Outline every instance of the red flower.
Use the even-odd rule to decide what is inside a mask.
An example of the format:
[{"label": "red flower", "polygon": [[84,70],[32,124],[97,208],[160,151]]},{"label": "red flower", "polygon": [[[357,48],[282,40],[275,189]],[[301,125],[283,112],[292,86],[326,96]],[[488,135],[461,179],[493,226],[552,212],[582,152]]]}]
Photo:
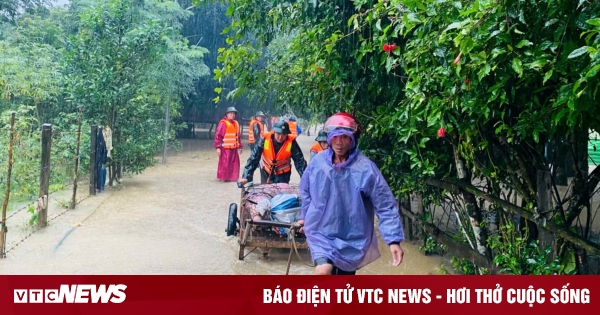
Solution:
[{"label": "red flower", "polygon": [[383,47],[383,51],[385,52],[389,52],[394,51],[397,47],[397,45],[395,44],[390,44],[392,45],[386,44],[384,44]]},{"label": "red flower", "polygon": [[462,51],[456,58],[453,63],[454,65],[458,65],[461,59]]},{"label": "red flower", "polygon": [[438,138],[442,138],[446,136],[445,135],[446,132],[443,126],[441,127],[440,127],[437,134],[438,134]]}]

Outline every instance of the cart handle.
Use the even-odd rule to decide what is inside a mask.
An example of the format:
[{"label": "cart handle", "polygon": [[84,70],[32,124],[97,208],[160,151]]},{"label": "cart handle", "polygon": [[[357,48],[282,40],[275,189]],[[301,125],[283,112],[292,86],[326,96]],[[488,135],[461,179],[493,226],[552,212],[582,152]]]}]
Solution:
[{"label": "cart handle", "polygon": [[287,228],[291,228],[293,224],[287,223],[278,222],[266,220],[257,220],[247,219],[246,221],[248,224],[266,226],[273,226]]},{"label": "cart handle", "polygon": [[238,188],[246,188],[246,189],[254,185],[253,182],[249,182],[244,185],[240,182],[238,180],[237,184]]}]

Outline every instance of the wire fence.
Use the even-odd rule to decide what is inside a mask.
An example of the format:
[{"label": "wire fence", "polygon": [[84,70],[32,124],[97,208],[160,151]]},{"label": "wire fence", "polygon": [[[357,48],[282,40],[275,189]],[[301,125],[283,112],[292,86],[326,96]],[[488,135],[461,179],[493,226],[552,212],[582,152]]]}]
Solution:
[{"label": "wire fence", "polygon": [[2,199],[0,211],[0,258],[5,258],[7,253],[13,250],[38,231],[46,227],[49,223],[76,208],[78,204],[95,195],[99,170],[95,161],[96,143],[95,138],[102,132],[93,124],[91,130],[82,131],[82,115],[81,109],[76,114],[56,125],[44,124],[40,128],[35,121],[26,115],[18,116],[14,113],[2,118],[4,128],[0,129],[0,188]]},{"label": "wire fence", "polygon": [[[29,238],[37,232],[43,228],[38,225],[32,225],[27,221],[28,219],[26,218],[24,223],[23,220],[19,221],[11,222],[11,226],[19,229],[21,233],[13,233],[20,236],[15,240],[8,240],[7,243],[5,254],[9,253],[23,243]],[[55,210],[51,212],[58,212],[50,216],[47,221],[49,223],[60,217],[65,214],[73,210],[69,208],[62,208],[55,207],[57,208],[49,208]],[[81,203],[94,195],[89,195],[82,198],[77,201],[77,205]],[[25,226],[29,226],[25,229],[23,227]]]},{"label": "wire fence", "polygon": [[[529,243],[530,239],[534,239],[543,233],[549,233],[558,238],[558,234],[547,230],[547,226],[552,222],[558,222],[570,204],[577,202],[573,189],[573,180],[569,181],[567,185],[557,185],[553,179],[547,198],[551,206],[545,211],[538,208],[531,210],[531,218],[525,218],[494,202],[481,198],[477,198],[476,205],[480,213],[480,218],[476,217],[462,194],[435,187],[428,187],[427,198],[418,195],[411,195],[410,201],[401,201],[409,238],[422,241],[420,249],[427,254],[444,254],[444,248],[452,247],[450,252],[456,257],[466,260],[476,266],[491,269],[495,273],[502,272],[482,253],[478,245],[482,230],[489,239],[498,236],[506,238],[506,227],[511,226],[521,239],[508,240],[507,247],[518,248],[517,242]],[[592,274],[600,274],[600,221],[597,216],[600,211],[600,184],[589,194],[589,203],[584,203],[586,210],[580,212],[569,227],[573,236],[559,247],[554,243],[554,247],[548,255],[555,256],[562,252],[563,259],[571,255],[572,265],[576,265],[574,259],[583,259],[587,261],[584,265],[586,270],[579,270],[579,273]],[[504,188],[498,199],[517,206],[522,204],[522,199],[513,191]],[[487,194],[492,194],[485,182],[473,183],[473,187]],[[582,248],[587,249],[585,255],[575,256]],[[492,258],[500,253],[494,250],[489,254]],[[448,247],[439,247],[440,243]]]}]

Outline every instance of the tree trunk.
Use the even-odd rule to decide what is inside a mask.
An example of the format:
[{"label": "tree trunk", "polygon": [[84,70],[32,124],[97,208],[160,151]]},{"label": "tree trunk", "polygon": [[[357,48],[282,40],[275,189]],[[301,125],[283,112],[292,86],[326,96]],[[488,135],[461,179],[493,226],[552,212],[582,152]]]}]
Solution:
[{"label": "tree trunk", "polygon": [[165,123],[165,135],[163,151],[162,164],[165,164],[166,162],[167,148],[169,133],[170,113],[171,102],[169,97],[167,100]]},{"label": "tree trunk", "polygon": [[565,139],[561,137],[556,137],[558,138],[548,144],[552,153],[552,158],[551,165],[554,175],[556,185],[563,186],[568,186],[568,175],[572,175],[572,171],[570,171],[568,165],[571,158],[571,154],[569,154],[569,147],[565,143]]},{"label": "tree trunk", "polygon": [[[465,202],[467,213],[469,215],[472,229],[476,240],[478,252],[491,259],[491,252],[487,245],[487,232],[479,226],[482,219],[481,212],[477,203],[475,196],[467,191],[461,190],[461,194]],[[471,172],[465,168],[465,161],[460,155],[457,148],[455,146],[454,151],[455,163],[459,180],[471,186]]]},{"label": "tree trunk", "polygon": [[589,273],[588,259],[586,250],[580,247],[575,246],[575,257],[578,275],[585,275]]},{"label": "tree trunk", "polygon": [[557,254],[556,247],[555,238],[553,233],[545,229],[539,225],[544,225],[545,221],[549,219],[548,214],[553,208],[552,202],[551,179],[550,171],[544,170],[538,170],[537,181],[537,211],[541,218],[542,222],[537,225],[538,238],[539,242],[539,247],[543,250],[547,247],[551,247],[551,253],[546,257],[547,262],[549,263],[553,261]]},{"label": "tree trunk", "polygon": [[[587,144],[589,140],[589,135],[588,128],[584,126],[579,126],[570,134],[570,146],[573,159],[572,169],[574,173],[573,182],[573,197],[570,203],[567,213],[567,227],[570,227],[580,215],[583,209],[590,209],[590,196],[587,189],[588,181],[588,157]],[[588,266],[586,250],[580,247],[576,247],[575,250],[577,269],[579,274],[588,274]],[[580,232],[584,239],[588,239],[590,227],[587,223]]]},{"label": "tree trunk", "polygon": [[[112,134],[112,147],[114,148],[118,141],[115,128],[117,111],[114,105],[111,105],[109,113],[109,126],[111,130]],[[115,179],[115,165],[113,157],[110,157],[108,163],[108,175],[109,181],[108,185],[113,187]],[[112,153],[111,156],[115,156]]]}]

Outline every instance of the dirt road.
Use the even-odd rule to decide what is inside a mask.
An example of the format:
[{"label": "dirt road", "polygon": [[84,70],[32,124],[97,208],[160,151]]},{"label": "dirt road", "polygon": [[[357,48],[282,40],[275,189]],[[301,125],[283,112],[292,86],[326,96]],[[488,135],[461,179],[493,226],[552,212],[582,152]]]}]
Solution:
[{"label": "dirt road", "polygon": [[[238,237],[227,237],[224,231],[227,221],[228,204],[239,201],[240,192],[235,183],[222,183],[216,180],[217,157],[209,140],[182,140],[183,146],[180,152],[171,153],[165,165],[159,164],[138,175],[126,178],[119,187],[107,187],[105,192],[85,199],[73,210],[63,211],[59,204],[68,199],[69,191],[51,196],[49,218],[64,213],[51,221],[49,226],[34,233],[23,242],[17,243],[33,230],[26,223],[31,216],[25,210],[11,218],[7,247],[9,251],[6,259],[0,259],[0,274],[284,274],[289,250],[272,250],[270,259],[265,260],[259,254],[251,253],[243,262],[237,259]],[[414,245],[404,243],[405,259],[400,267],[392,268],[389,253],[380,239],[382,258],[362,270],[357,274],[422,274],[435,273],[441,262],[440,257],[424,257]],[[314,271],[304,263],[310,263],[310,257],[307,252],[302,252],[304,261],[300,262],[297,257],[293,258],[290,274],[310,274]],[[308,148],[312,145],[314,137],[300,136],[299,142],[308,160]],[[80,188],[78,194],[83,198],[88,197],[87,186]],[[242,155],[242,164],[246,163],[249,153],[247,149]],[[291,183],[299,183],[299,177],[294,171]]]}]

